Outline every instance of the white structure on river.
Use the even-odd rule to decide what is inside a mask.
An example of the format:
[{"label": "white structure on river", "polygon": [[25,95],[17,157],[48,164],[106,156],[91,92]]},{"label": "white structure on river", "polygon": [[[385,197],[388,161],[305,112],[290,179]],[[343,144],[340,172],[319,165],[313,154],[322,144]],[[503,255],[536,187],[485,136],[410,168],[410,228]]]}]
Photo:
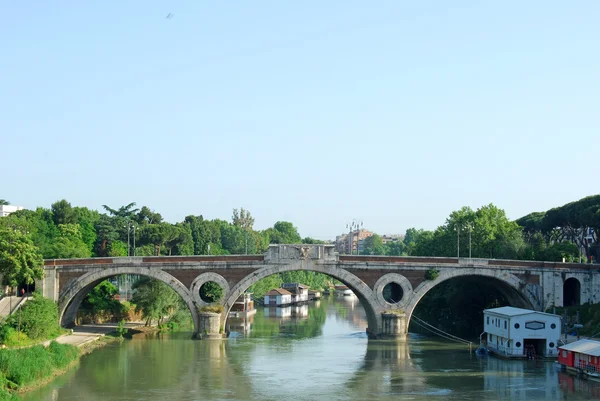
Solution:
[{"label": "white structure on river", "polygon": [[561,332],[561,316],[531,310],[511,307],[501,307],[484,310],[484,333],[482,333],[482,341],[486,340],[486,347],[492,353],[509,358],[514,357],[524,358],[557,357],[557,347]]}]

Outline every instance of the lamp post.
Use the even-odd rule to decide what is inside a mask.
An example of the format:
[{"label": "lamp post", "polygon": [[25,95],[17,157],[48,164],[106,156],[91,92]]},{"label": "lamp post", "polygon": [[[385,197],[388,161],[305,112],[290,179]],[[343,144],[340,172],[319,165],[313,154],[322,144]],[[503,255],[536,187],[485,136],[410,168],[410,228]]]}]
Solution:
[{"label": "lamp post", "polygon": [[357,241],[356,244],[356,253],[358,256],[359,252],[359,233],[360,227],[364,226],[362,221],[357,219],[353,219],[351,223],[348,223],[346,227],[350,230],[349,234],[350,240],[350,253],[352,256],[353,250],[353,231],[356,230]]},{"label": "lamp post", "polygon": [[133,256],[136,256],[136,226],[137,225],[133,224]]},{"label": "lamp post", "polygon": [[468,229],[469,233],[469,259],[471,259],[472,255],[471,250],[472,252],[471,239],[471,234],[474,227],[472,222],[469,222],[465,224],[465,228]]},{"label": "lamp post", "polygon": [[457,233],[457,258],[460,258],[460,226],[456,225],[454,229]]},{"label": "lamp post", "polygon": [[127,230],[127,245],[128,255],[126,256],[131,256],[130,235],[130,233],[133,229],[133,256],[135,256],[136,252],[135,239],[135,235],[136,225],[128,219],[127,222],[126,226],[125,226]]}]

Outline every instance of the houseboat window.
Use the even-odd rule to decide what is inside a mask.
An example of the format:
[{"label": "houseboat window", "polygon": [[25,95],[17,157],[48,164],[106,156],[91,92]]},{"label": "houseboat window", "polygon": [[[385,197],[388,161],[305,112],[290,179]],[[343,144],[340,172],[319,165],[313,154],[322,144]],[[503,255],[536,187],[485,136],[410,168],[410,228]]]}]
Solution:
[{"label": "houseboat window", "polygon": [[507,322],[505,319],[504,324],[504,329],[507,329]]},{"label": "houseboat window", "polygon": [[521,343],[520,342],[516,342],[515,346],[518,348],[522,347],[521,346]]},{"label": "houseboat window", "polygon": [[552,323],[550,327],[552,328],[550,329],[555,329],[556,328],[556,324]]},{"label": "houseboat window", "polygon": [[563,350],[562,353],[562,355],[563,357],[567,357],[567,351]]},{"label": "houseboat window", "polygon": [[514,327],[515,329],[519,329],[520,327],[519,323],[515,323]]},{"label": "houseboat window", "polygon": [[554,345],[556,345],[552,342],[550,342],[549,345],[550,348],[554,348]]}]

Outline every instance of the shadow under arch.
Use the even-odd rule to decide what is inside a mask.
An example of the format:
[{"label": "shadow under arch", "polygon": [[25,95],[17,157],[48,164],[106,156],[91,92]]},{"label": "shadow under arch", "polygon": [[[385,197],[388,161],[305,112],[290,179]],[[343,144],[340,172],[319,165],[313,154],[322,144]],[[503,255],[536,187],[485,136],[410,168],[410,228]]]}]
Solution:
[{"label": "shadow under arch", "polygon": [[443,282],[450,280],[471,277],[479,277],[494,280],[499,284],[497,288],[500,293],[510,302],[511,306],[529,309],[535,309],[531,301],[521,290],[521,281],[515,275],[502,273],[492,270],[485,270],[473,268],[468,269],[464,269],[456,270],[442,271],[438,277],[434,280],[422,282],[416,289],[408,304],[406,311],[407,322],[406,327],[408,329],[413,312],[420,301],[428,292]]},{"label": "shadow under arch", "polygon": [[124,274],[141,275],[160,280],[166,284],[171,288],[184,300],[190,311],[194,325],[194,333],[197,333],[199,328],[199,320],[196,306],[188,289],[177,279],[161,270],[137,267],[127,267],[122,266],[108,268],[87,273],[69,283],[69,285],[60,293],[58,305],[59,321],[63,327],[74,327],[77,312],[84,298],[94,287],[107,278]]},{"label": "shadow under arch", "polygon": [[271,275],[292,271],[309,271],[321,273],[328,275],[338,280],[346,285],[358,298],[366,313],[368,324],[367,330],[369,334],[378,335],[379,322],[377,311],[377,306],[372,304],[369,300],[373,298],[373,292],[365,283],[353,274],[345,270],[334,266],[306,264],[292,264],[288,265],[282,264],[259,270],[244,278],[232,288],[223,305],[223,312],[221,316],[221,323],[225,328],[231,307],[242,293],[255,283]]}]

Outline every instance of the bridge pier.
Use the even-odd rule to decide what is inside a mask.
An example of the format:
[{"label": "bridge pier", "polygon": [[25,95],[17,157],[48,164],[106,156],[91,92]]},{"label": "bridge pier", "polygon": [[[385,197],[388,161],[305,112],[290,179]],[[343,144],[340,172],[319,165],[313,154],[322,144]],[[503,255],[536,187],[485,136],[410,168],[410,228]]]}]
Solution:
[{"label": "bridge pier", "polygon": [[407,335],[408,331],[408,320],[405,314],[398,311],[392,312],[383,312],[381,315],[381,328],[379,336],[381,338],[390,338],[395,339],[399,341],[406,341],[408,337]]},{"label": "bridge pier", "polygon": [[223,328],[221,325],[221,313],[205,312],[199,312],[199,328],[196,337],[200,339],[221,339],[225,337]]}]

